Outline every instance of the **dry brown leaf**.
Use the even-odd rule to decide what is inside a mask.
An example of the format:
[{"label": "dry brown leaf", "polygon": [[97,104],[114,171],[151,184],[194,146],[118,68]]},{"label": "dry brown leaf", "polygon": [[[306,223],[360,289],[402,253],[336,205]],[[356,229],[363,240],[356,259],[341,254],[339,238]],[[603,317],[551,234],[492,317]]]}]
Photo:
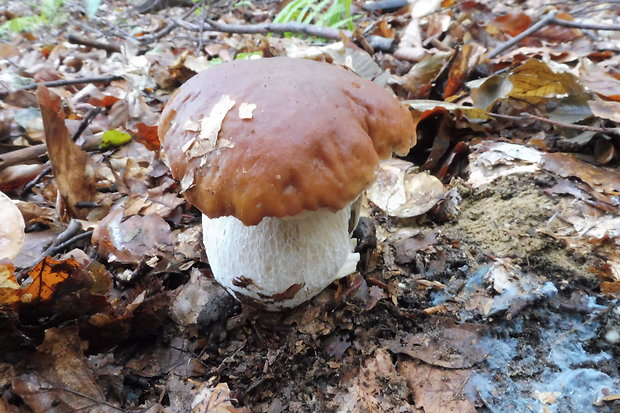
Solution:
[{"label": "dry brown leaf", "polygon": [[45,165],[38,163],[28,164],[15,165],[5,168],[0,171],[0,191],[7,192],[21,187],[36,177],[39,173],[45,169]]},{"label": "dry brown leaf", "polygon": [[479,336],[480,326],[468,323],[456,324],[452,321],[438,319],[434,327],[418,334],[402,333],[394,339],[384,341],[383,344],[393,352],[407,355],[433,365],[454,369],[469,368],[486,358],[486,354],[479,345]]},{"label": "dry brown leaf", "polygon": [[580,69],[580,79],[588,89],[601,96],[617,102],[620,101],[620,81],[606,72],[588,59],[583,59]]},{"label": "dry brown leaf", "polygon": [[93,243],[99,246],[99,252],[109,260],[127,263],[137,264],[150,258],[167,255],[170,251],[172,243],[171,231],[168,223],[159,216],[154,214],[144,216],[134,215],[124,221],[124,202],[112,208],[110,212],[98,225],[93,234]]},{"label": "dry brown leaf", "polygon": [[588,104],[593,114],[594,115],[604,119],[608,119],[618,123],[620,123],[620,102],[602,101],[587,101]]},{"label": "dry brown leaf", "polygon": [[249,409],[243,408],[237,408],[232,405],[231,400],[234,400],[226,383],[220,383],[213,388],[202,384],[198,388],[198,394],[194,399],[192,403],[192,413],[249,413]]},{"label": "dry brown leaf", "polygon": [[30,357],[29,362],[30,367],[37,373],[27,372],[13,380],[12,391],[21,398],[30,409],[34,413],[86,410],[95,413],[118,412],[118,408],[105,404],[105,396],[98,384],[94,374],[88,366],[84,353],[85,345],[79,339],[77,335],[77,328],[70,327],[66,328],[53,328],[46,330],[44,342],[37,348],[37,352]]},{"label": "dry brown leaf", "polygon": [[528,28],[532,23],[532,18],[523,13],[508,13],[503,15],[502,15],[495,18],[486,29],[490,34],[495,35],[505,33],[512,37],[516,36]]},{"label": "dry brown leaf", "polygon": [[582,161],[573,154],[563,153],[549,153],[544,155],[543,168],[556,174],[563,177],[576,177],[591,186],[594,190],[609,194],[616,195],[620,193],[620,170],[613,168],[599,167]]},{"label": "dry brown leaf", "polygon": [[91,202],[95,200],[95,186],[94,169],[86,153],[72,141],[64,122],[64,115],[62,110],[61,99],[44,86],[40,85],[37,89],[37,95],[42,115],[46,138],[47,148],[53,171],[59,191],[65,201],[71,215],[78,218],[86,218],[88,211],[76,207],[77,202]]},{"label": "dry brown leaf", "polygon": [[381,162],[376,182],[367,190],[368,199],[391,216],[404,217],[411,217],[421,215],[427,212],[442,198],[446,191],[442,183],[432,175],[425,173],[416,173],[416,169],[412,163],[398,159],[392,159]]},{"label": "dry brown leaf", "polygon": [[435,367],[415,360],[401,362],[398,367],[398,372],[406,378],[409,388],[414,394],[416,407],[424,409],[424,413],[473,413],[477,411],[473,402],[466,399],[464,395],[464,388],[473,370],[468,369],[450,370]]},{"label": "dry brown leaf", "polygon": [[463,45],[453,60],[448,75],[444,88],[443,97],[445,99],[457,94],[462,89],[464,82],[468,77],[470,73],[479,63],[486,49],[476,43]]},{"label": "dry brown leaf", "polygon": [[369,413],[398,412],[415,412],[416,410],[408,403],[409,393],[402,378],[398,375],[388,352],[380,348],[373,357],[369,358],[356,376],[341,385],[340,390],[333,399],[333,403],[339,413],[350,413],[365,412]]},{"label": "dry brown leaf", "polygon": [[136,126],[138,130],[133,132],[133,138],[137,141],[145,146],[148,150],[155,151],[159,151],[160,143],[157,133],[157,126],[150,126],[143,123],[138,123]]}]

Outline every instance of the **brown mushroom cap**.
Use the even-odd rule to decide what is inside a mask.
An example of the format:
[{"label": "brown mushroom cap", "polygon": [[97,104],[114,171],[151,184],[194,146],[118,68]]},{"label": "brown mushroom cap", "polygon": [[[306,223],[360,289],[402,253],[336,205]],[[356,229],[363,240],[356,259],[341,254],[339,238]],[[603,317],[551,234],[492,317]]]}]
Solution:
[{"label": "brown mushroom cap", "polygon": [[[234,216],[247,225],[256,225],[265,217],[283,217],[324,208],[339,210],[351,202],[374,180],[379,159],[389,157],[393,151],[405,155],[415,142],[414,125],[409,111],[385,89],[340,67],[314,61],[281,57],[267,59],[235,61],[210,68],[187,81],[168,102],[159,124],[159,133],[164,158],[170,166],[173,177],[181,182],[187,200],[209,217]],[[219,133],[200,129],[198,125],[220,126],[217,115],[224,116]],[[241,119],[239,107],[247,108],[249,103],[255,105],[250,118]]]}]

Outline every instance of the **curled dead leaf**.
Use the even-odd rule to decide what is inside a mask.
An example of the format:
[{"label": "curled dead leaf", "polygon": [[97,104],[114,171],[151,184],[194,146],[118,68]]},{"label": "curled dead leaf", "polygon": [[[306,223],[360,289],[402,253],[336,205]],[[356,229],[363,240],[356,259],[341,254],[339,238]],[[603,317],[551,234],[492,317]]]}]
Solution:
[{"label": "curled dead leaf", "polygon": [[412,163],[396,159],[391,159],[381,163],[376,181],[367,191],[368,198],[376,205],[390,215],[403,218],[418,216],[427,212],[442,198],[447,191],[441,182],[433,176],[425,173],[417,173]]}]

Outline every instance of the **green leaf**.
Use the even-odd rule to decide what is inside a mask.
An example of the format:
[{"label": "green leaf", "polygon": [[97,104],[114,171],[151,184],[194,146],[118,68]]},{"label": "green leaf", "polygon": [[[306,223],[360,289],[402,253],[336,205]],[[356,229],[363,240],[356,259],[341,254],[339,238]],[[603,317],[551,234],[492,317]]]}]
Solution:
[{"label": "green leaf", "polygon": [[86,12],[88,19],[92,19],[95,16],[101,5],[101,0],[85,0],[85,6]]},{"label": "green leaf", "polygon": [[128,134],[117,130],[109,130],[104,132],[102,137],[102,141],[99,147],[101,149],[108,149],[112,147],[120,146],[126,143],[131,141],[132,137]]}]

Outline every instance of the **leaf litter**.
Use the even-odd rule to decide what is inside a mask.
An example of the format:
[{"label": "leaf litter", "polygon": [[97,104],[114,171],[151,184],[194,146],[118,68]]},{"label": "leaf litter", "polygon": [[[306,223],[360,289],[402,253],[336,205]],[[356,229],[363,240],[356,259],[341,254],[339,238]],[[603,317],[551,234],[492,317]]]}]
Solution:
[{"label": "leaf litter", "polygon": [[[165,25],[198,19],[180,7],[142,15],[121,2],[102,2],[95,21],[71,6],[64,11],[72,16],[62,31],[52,26],[30,33],[4,33],[0,45],[0,188],[6,195],[1,212],[19,210],[24,219],[24,245],[20,247],[21,228],[0,227],[0,243],[10,237],[11,252],[0,264],[0,410],[12,412],[74,411],[229,412],[330,411],[493,412],[617,411],[619,404],[620,281],[618,155],[618,30],[584,30],[551,23],[488,59],[487,55],[546,17],[539,1],[501,2],[487,0],[472,2],[434,1],[393,10],[361,11],[356,23],[365,33],[324,45],[318,39],[191,31],[182,23],[156,38]],[[245,55],[286,55],[334,62],[392,89],[410,108],[417,124],[418,145],[403,159],[388,161],[370,191],[356,235],[361,256],[358,272],[331,286],[309,303],[286,314],[266,313],[241,306],[213,281],[201,247],[200,213],[186,204],[179,193],[193,184],[193,176],[175,183],[158,155],[157,120],[166,101],[180,83],[217,62],[241,58]],[[185,125],[198,136],[186,150],[187,155],[226,148],[227,138],[218,134],[224,116],[252,117],[252,102],[224,102],[220,114]],[[561,21],[618,25],[618,14],[604,4],[557,4],[547,5]],[[234,5],[215,3],[210,9],[224,24],[269,22],[276,12],[271,2]],[[115,75],[104,82],[19,89],[36,82]],[[395,40],[395,48],[378,51],[368,44],[367,33]],[[2,21],[31,13],[29,4],[11,1]],[[78,44],[65,36],[66,31],[81,33],[113,48]]]}]

